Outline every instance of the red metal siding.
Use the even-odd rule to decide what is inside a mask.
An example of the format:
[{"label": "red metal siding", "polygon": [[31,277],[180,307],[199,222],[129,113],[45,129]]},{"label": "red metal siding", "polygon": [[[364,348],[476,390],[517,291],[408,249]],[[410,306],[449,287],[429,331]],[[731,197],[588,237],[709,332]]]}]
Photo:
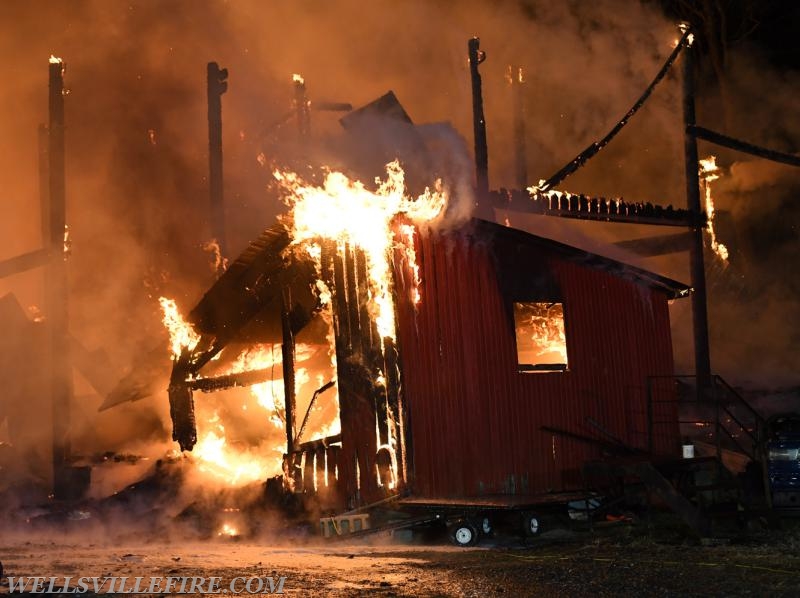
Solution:
[{"label": "red metal siding", "polygon": [[[582,462],[601,456],[594,445],[541,431],[543,425],[599,437],[585,419],[590,416],[617,437],[634,446],[647,447],[646,382],[648,376],[673,374],[672,348],[666,295],[649,287],[561,258],[540,248],[538,256],[548,264],[561,289],[564,302],[569,371],[518,374],[514,330],[509,321],[490,244],[459,233],[429,233],[418,239],[417,256],[421,272],[422,303],[414,307],[408,299],[407,276],[398,276],[398,336],[401,358],[412,490],[422,497],[475,496],[485,494],[528,494],[579,488]],[[673,454],[678,446],[677,425],[658,427],[655,439],[656,452]],[[678,419],[670,412],[659,416]]]}]

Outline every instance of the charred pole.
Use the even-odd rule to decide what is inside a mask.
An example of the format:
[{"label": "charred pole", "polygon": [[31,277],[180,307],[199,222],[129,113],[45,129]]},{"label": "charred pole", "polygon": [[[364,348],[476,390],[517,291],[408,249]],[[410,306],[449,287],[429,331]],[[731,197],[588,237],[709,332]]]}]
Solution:
[{"label": "charred pole", "polygon": [[285,417],[287,444],[287,453],[291,464],[292,455],[295,450],[295,415],[296,407],[295,384],[295,342],[291,319],[291,290],[287,287],[282,290],[282,309],[281,313],[282,331],[282,360],[285,401]]},{"label": "charred pole", "polygon": [[67,498],[69,493],[70,429],[70,405],[73,392],[69,351],[67,275],[64,251],[66,228],[65,182],[65,154],[64,65],[61,59],[51,57],[49,66],[48,186],[47,211],[49,221],[46,242],[51,252],[46,281],[46,316],[49,322],[50,348],[50,376],[53,423],[53,484],[55,498]]},{"label": "charred pole", "polygon": [[227,246],[226,242],[223,185],[222,132],[222,116],[221,97],[227,90],[228,69],[219,69],[217,62],[210,62],[207,66],[207,93],[208,115],[209,157],[209,179],[211,231],[219,246],[222,257],[227,256]]},{"label": "charred pole", "polygon": [[296,74],[293,75],[294,93],[294,108],[295,108],[299,139],[301,144],[305,143],[308,139],[310,135],[310,106],[307,95],[305,82],[302,76]]},{"label": "charred pole", "polygon": [[517,187],[524,190],[528,185],[527,178],[527,152],[525,134],[524,80],[522,67],[509,65],[508,80],[512,91],[513,131],[515,154],[515,175]]},{"label": "charred pole", "polygon": [[474,143],[476,174],[476,189],[479,200],[484,198],[489,189],[488,174],[488,152],[486,134],[486,127],[483,106],[481,76],[478,67],[486,58],[486,54],[479,49],[480,41],[478,37],[473,37],[468,41],[469,64],[470,68],[472,91]]},{"label": "charred pole", "polygon": [[48,167],[49,145],[49,138],[47,126],[43,123],[38,125],[38,158],[39,192],[42,247],[47,250],[49,244],[50,234],[49,189],[49,171]]},{"label": "charred pole", "polygon": [[698,399],[702,399],[705,390],[709,388],[711,379],[706,286],[704,259],[704,240],[703,235],[704,219],[700,218],[703,212],[700,200],[699,163],[698,158],[697,139],[693,128],[696,124],[695,105],[694,54],[691,45],[686,46],[683,57],[683,100],[685,175],[687,203],[688,210],[698,216],[696,223],[691,228],[692,242],[690,246],[690,276],[693,289],[692,298],[693,327]]}]

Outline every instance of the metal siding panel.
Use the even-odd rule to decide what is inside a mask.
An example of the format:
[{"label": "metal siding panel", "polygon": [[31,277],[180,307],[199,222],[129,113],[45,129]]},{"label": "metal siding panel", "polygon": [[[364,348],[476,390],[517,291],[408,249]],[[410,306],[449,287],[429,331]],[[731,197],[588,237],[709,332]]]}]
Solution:
[{"label": "metal siding panel", "polygon": [[[539,430],[543,424],[598,435],[585,421],[589,415],[627,442],[636,439],[628,432],[644,427],[646,375],[672,373],[672,354],[666,296],[604,272],[542,253],[541,259],[549,261],[563,292],[570,372],[561,373],[517,374],[514,333],[508,322],[489,247],[458,233],[422,235],[418,249],[422,281],[422,301],[416,310],[406,301],[398,310],[398,322],[413,465],[412,487],[419,496],[449,497],[510,492],[536,493],[577,487],[578,471],[585,460],[599,457],[599,449],[573,439],[555,437],[555,459],[552,436]],[[669,445],[674,439],[668,431],[659,435],[659,447]]]}]

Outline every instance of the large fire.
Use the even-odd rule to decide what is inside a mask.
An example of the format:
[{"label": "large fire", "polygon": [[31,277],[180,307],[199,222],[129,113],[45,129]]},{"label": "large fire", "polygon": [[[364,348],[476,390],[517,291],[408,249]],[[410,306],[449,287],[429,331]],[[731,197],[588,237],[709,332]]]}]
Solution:
[{"label": "large fire", "polygon": [[[292,245],[308,255],[317,266],[316,288],[321,308],[319,314],[328,326],[325,345],[295,342],[295,391],[298,398],[298,416],[308,411],[308,431],[302,440],[312,437],[328,437],[339,433],[338,396],[335,390],[325,394],[325,408],[310,403],[313,392],[335,378],[336,368],[335,338],[332,323],[332,292],[321,275],[322,242],[333,241],[340,252],[346,245],[362,250],[366,259],[368,283],[368,309],[382,339],[396,337],[391,268],[392,252],[402,250],[413,281],[411,299],[415,304],[421,301],[419,268],[415,251],[417,227],[439,218],[446,204],[446,194],[439,183],[415,199],[406,194],[403,170],[396,160],[386,166],[386,180],[377,180],[374,191],[338,172],[328,172],[322,186],[308,185],[296,173],[275,171],[275,176],[286,192],[285,202],[291,210],[286,220],[291,224]],[[192,458],[200,471],[233,486],[264,479],[281,471],[286,436],[273,434],[274,443],[263,443],[257,447],[231,442],[219,410],[198,401],[197,412],[199,437]],[[270,421],[275,432],[286,425],[282,354],[279,345],[258,344],[244,349],[220,374],[224,375],[256,370],[275,370],[270,380],[252,386],[248,389],[265,419]],[[170,350],[175,360],[195,348],[201,338],[180,313],[174,300],[161,297],[163,322],[170,335]],[[375,381],[377,387],[385,386],[385,375],[378,371]],[[241,408],[249,413],[247,404],[243,402]]]},{"label": "large fire", "polygon": [[293,172],[275,171],[274,176],[288,192],[286,200],[291,209],[294,243],[306,248],[310,256],[317,259],[320,254],[319,240],[334,240],[340,249],[349,244],[363,250],[366,256],[370,288],[370,311],[382,338],[395,338],[395,324],[390,272],[390,251],[399,246],[405,251],[409,264],[417,264],[413,243],[409,243],[408,228],[401,234],[396,234],[393,224],[400,215],[417,224],[433,221],[443,213],[447,196],[439,183],[415,199],[406,194],[403,171],[398,161],[393,161],[386,166],[387,177],[384,181],[376,180],[378,188],[371,192],[359,181],[355,181],[339,172],[329,172],[321,187],[305,183]]}]

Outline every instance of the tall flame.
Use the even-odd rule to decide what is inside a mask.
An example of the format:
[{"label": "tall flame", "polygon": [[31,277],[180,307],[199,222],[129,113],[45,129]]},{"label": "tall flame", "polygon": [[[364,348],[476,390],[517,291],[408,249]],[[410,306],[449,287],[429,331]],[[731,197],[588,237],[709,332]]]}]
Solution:
[{"label": "tall flame", "polygon": [[729,255],[727,247],[723,244],[717,241],[714,224],[715,210],[711,187],[711,183],[720,178],[720,170],[716,163],[716,157],[712,155],[707,158],[699,160],[700,177],[704,189],[705,203],[705,209],[707,214],[709,235],[712,249],[720,258],[723,262],[727,262]]},{"label": "tall flame", "polygon": [[172,299],[160,296],[159,301],[163,314],[163,323],[169,332],[170,340],[170,349],[174,357],[179,357],[184,349],[191,350],[196,346],[200,338],[189,323],[185,320],[178,309],[176,302]]},{"label": "tall flame", "polygon": [[386,166],[387,178],[383,181],[376,179],[377,189],[371,192],[359,181],[351,180],[341,172],[328,172],[321,187],[305,184],[296,173],[275,171],[274,176],[289,193],[286,203],[290,206],[294,224],[293,243],[312,247],[320,239],[334,240],[340,249],[346,244],[357,247],[365,252],[370,288],[370,311],[382,338],[395,338],[394,306],[391,293],[390,252],[396,246],[404,247],[411,264],[414,248],[397,237],[392,225],[396,217],[404,215],[416,223],[429,222],[440,216],[446,203],[446,195],[438,181],[433,190],[428,189],[416,199],[406,196],[403,170],[396,160]]}]

